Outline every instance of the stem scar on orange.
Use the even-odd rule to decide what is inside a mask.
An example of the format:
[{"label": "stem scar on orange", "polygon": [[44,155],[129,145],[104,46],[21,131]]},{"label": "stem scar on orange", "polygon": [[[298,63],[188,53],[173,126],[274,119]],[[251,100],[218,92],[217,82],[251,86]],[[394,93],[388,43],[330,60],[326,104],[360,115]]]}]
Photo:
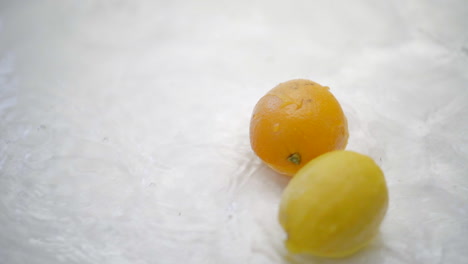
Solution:
[{"label": "stem scar on orange", "polygon": [[309,80],[297,79],[279,84],[259,100],[254,109],[250,125],[250,141],[253,150],[259,158],[272,168],[280,173],[292,176],[304,165],[309,161],[320,155],[333,150],[341,150],[345,148],[348,140],[348,130],[346,118],[339,103],[329,90],[329,88]]}]

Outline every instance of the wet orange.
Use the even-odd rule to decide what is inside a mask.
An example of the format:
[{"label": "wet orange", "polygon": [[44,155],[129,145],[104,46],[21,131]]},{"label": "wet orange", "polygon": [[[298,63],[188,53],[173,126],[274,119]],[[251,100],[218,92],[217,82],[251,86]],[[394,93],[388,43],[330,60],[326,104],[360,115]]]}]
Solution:
[{"label": "wet orange", "polygon": [[339,103],[328,88],[312,81],[301,79],[296,79],[279,84],[262,97],[256,105],[253,112],[250,125],[250,139],[252,148],[258,157],[275,170],[283,174],[292,176],[309,161],[320,155],[330,151],[345,149],[348,139],[348,130],[346,118]]}]

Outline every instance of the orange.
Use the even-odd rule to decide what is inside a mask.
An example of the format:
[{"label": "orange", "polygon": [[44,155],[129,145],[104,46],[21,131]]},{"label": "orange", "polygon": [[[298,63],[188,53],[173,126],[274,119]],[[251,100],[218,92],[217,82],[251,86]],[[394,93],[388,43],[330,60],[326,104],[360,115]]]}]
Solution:
[{"label": "orange", "polygon": [[279,84],[259,100],[254,109],[250,125],[250,138],[252,149],[260,159],[272,168],[280,173],[292,176],[304,165],[309,161],[320,155],[333,150],[341,150],[345,148],[348,140],[348,131],[346,118],[339,103],[328,88],[310,80],[296,79]]}]

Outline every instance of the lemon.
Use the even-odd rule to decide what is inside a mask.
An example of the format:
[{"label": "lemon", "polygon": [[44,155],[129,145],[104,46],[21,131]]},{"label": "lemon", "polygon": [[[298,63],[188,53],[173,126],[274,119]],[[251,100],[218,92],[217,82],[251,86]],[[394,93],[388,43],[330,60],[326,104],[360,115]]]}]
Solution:
[{"label": "lemon", "polygon": [[279,220],[281,225],[287,233],[286,248],[292,253],[305,253],[322,257],[344,257],[352,254],[367,245],[378,232],[379,227],[386,213],[388,205],[388,192],[384,176],[381,170],[370,157],[351,151],[333,151],[322,155],[306,164],[291,180],[282,195],[279,212]]}]

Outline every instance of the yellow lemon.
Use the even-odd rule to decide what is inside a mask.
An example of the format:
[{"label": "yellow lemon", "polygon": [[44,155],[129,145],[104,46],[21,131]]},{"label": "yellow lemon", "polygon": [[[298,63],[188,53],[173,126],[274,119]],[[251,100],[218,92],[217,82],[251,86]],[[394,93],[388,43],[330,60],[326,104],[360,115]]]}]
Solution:
[{"label": "yellow lemon", "polygon": [[286,248],[293,253],[304,253],[324,257],[343,257],[353,254],[366,245],[377,233],[388,207],[388,192],[384,176],[381,170],[370,157],[351,151],[332,151],[320,156],[306,164],[291,180],[282,195],[279,213],[279,220],[281,225],[287,233]]}]

